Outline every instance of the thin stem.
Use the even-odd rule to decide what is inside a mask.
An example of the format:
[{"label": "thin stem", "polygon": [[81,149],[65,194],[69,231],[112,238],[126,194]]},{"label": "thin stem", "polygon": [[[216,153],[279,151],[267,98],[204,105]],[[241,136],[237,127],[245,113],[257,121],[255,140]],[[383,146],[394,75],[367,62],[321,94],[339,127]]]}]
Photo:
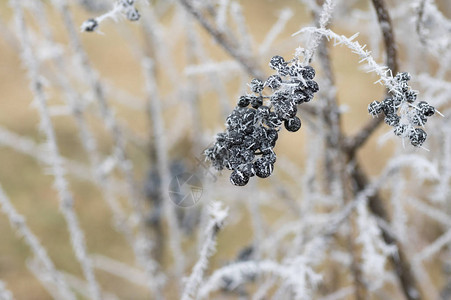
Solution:
[{"label": "thin stem", "polygon": [[[398,73],[398,61],[397,50],[392,23],[386,4],[384,0],[372,0],[378,19],[383,36],[386,55],[386,61],[387,67],[392,71],[392,75]],[[363,145],[382,122],[384,118],[377,118],[371,120],[366,124],[363,127],[355,136],[348,138],[344,144],[346,152],[353,153],[357,151]]]},{"label": "thin stem", "polygon": [[202,26],[215,40],[223,49],[237,61],[239,62],[246,72],[257,78],[263,80],[264,76],[265,78],[263,71],[259,68],[257,64],[253,59],[253,58],[240,51],[240,48],[233,41],[234,39],[217,28],[200,13],[189,0],[179,0],[182,6],[196,19],[197,19]]}]

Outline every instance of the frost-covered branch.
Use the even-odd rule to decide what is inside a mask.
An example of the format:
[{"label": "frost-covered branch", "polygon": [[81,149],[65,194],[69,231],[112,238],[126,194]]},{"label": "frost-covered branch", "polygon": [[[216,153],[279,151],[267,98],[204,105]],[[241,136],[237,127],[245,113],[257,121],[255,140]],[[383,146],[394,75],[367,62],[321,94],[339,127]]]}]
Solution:
[{"label": "frost-covered branch", "polygon": [[196,298],[198,288],[204,278],[204,274],[208,266],[209,260],[216,250],[216,243],[217,235],[223,226],[225,218],[227,217],[228,209],[222,208],[222,204],[219,202],[213,202],[209,204],[208,213],[210,215],[210,219],[204,231],[204,239],[197,263],[193,267],[191,274],[187,280],[185,286],[181,299],[183,300],[198,299]]},{"label": "frost-covered branch", "polygon": [[54,186],[60,199],[60,209],[67,223],[74,252],[83,270],[84,275],[89,285],[90,294],[93,299],[101,299],[101,293],[93,271],[91,262],[88,256],[85,241],[84,234],[80,227],[78,219],[73,208],[73,196],[69,188],[69,184],[66,178],[66,174],[63,163],[56,140],[55,131],[48,112],[47,103],[47,98],[44,92],[43,84],[39,69],[39,64],[34,55],[30,41],[21,5],[17,0],[10,1],[15,13],[15,20],[21,43],[22,50],[21,55],[23,63],[27,68],[31,86],[34,96],[34,103],[37,107],[41,120],[40,128],[44,133],[46,137],[50,164],[54,178]]},{"label": "frost-covered branch", "polygon": [[[4,192],[2,187],[0,185],[0,206],[1,210],[6,216],[9,219],[11,227],[17,231],[24,240],[37,260],[44,270],[46,274],[58,290],[59,296],[63,299],[75,300],[76,298],[61,275],[56,269],[46,250],[42,245],[39,240],[28,226],[24,217],[18,213],[12,203]],[[11,299],[7,297],[2,298],[2,296],[6,296],[7,292],[2,293],[2,284],[0,281],[0,299]]]}]

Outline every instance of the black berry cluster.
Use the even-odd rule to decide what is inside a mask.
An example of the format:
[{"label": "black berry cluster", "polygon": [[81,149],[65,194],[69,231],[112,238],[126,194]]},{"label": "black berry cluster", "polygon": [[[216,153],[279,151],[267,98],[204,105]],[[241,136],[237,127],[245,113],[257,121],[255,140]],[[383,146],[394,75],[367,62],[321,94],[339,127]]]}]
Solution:
[{"label": "black berry cluster", "polygon": [[382,113],[383,113],[385,117],[384,120],[387,125],[394,127],[394,133],[398,136],[409,138],[410,141],[413,146],[420,147],[425,142],[427,135],[425,131],[420,127],[424,127],[427,121],[427,118],[431,116],[435,113],[435,108],[424,101],[419,102],[415,104],[417,97],[417,91],[411,90],[407,82],[411,79],[409,73],[404,72],[402,73],[398,73],[394,78],[396,90],[392,92],[392,97],[387,98],[381,102],[375,101],[369,104],[368,109],[369,113],[374,117]]},{"label": "black berry cluster", "polygon": [[274,56],[268,65],[278,73],[270,76],[264,82],[259,79],[253,79],[249,85],[252,93],[240,97],[236,107],[226,119],[226,132],[217,134],[215,144],[204,152],[206,157],[218,171],[225,168],[232,170],[230,180],[234,185],[243,186],[247,184],[250,177],[257,176],[261,178],[266,178],[272,174],[276,160],[274,149],[282,122],[288,131],[295,132],[301,128],[301,121],[296,115],[298,105],[304,102],[309,102],[318,90],[318,84],[314,81],[315,71],[311,66],[303,66],[297,61],[286,62],[282,56]]}]

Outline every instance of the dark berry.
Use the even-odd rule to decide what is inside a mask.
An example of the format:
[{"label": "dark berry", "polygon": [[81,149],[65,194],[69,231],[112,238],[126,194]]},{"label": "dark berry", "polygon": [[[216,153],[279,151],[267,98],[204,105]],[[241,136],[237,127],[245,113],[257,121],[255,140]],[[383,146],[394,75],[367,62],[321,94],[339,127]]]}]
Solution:
[{"label": "dark berry", "polygon": [[427,103],[428,102],[422,101],[418,103],[418,108],[420,109],[424,116],[428,117],[432,116],[435,112],[435,108]]},{"label": "dark berry", "polygon": [[280,69],[285,67],[286,65],[286,63],[283,57],[277,55],[272,57],[269,63],[269,66],[273,69],[278,71]]},{"label": "dark berry", "polygon": [[427,122],[427,118],[424,116],[422,112],[420,112],[415,114],[414,114],[411,119],[413,125],[414,124],[416,126],[422,126]]},{"label": "dark berry", "polygon": [[266,178],[270,176],[272,174],[273,170],[273,164],[269,163],[269,162],[262,158],[258,159],[254,162],[254,168],[256,175],[257,176],[261,178]]},{"label": "dark berry", "polygon": [[240,170],[243,174],[245,176],[250,177],[248,178],[255,176],[254,164],[251,162],[245,164],[240,166]]},{"label": "dark berry", "polygon": [[82,26],[82,30],[84,31],[91,32],[95,31],[98,27],[99,24],[98,24],[97,20],[93,19],[89,19],[84,22],[83,22]]},{"label": "dark berry", "polygon": [[400,118],[398,115],[394,114],[388,114],[390,115],[386,115],[385,120],[384,118],[385,123],[391,126],[397,126],[399,124]]},{"label": "dark berry", "polygon": [[248,96],[241,96],[238,102],[238,106],[242,107],[246,107],[250,104],[251,100],[252,99]]},{"label": "dark berry", "polygon": [[274,90],[279,88],[281,86],[282,82],[282,80],[280,76],[276,75],[270,75],[265,83],[265,85],[269,87]]},{"label": "dark berry", "polygon": [[258,116],[265,119],[269,117],[270,111],[269,107],[267,106],[263,106],[263,105],[259,107],[257,111]]},{"label": "dark berry", "polygon": [[377,101],[372,101],[368,106],[368,110],[369,114],[373,116],[374,117],[381,113],[382,111],[381,103]]},{"label": "dark berry", "polygon": [[385,98],[381,103],[381,107],[385,115],[389,115],[394,114],[396,110],[394,106],[393,99],[391,98]]},{"label": "dark berry", "polygon": [[398,73],[395,77],[396,80],[401,81],[409,81],[411,78],[410,74],[406,72],[400,72],[402,73]]},{"label": "dark berry", "polygon": [[244,186],[248,183],[249,179],[249,177],[245,175],[241,172],[236,170],[234,170],[230,176],[230,180],[233,185],[240,186]]},{"label": "dark berry", "polygon": [[410,140],[412,145],[416,147],[418,147],[422,145],[425,141],[427,137],[427,135],[425,131],[423,129],[419,128],[416,128],[410,132],[409,137]]},{"label": "dark berry", "polygon": [[394,131],[395,135],[400,136],[404,136],[407,131],[407,125],[403,124],[399,124],[395,127]]},{"label": "dark berry", "polygon": [[310,80],[311,81],[307,81],[307,88],[311,90],[314,94],[315,93],[319,91],[319,86],[317,82],[316,81]]},{"label": "dark berry", "polygon": [[417,92],[410,90],[412,91],[407,91],[405,94],[406,101],[410,103],[413,103],[417,98]]},{"label": "dark berry", "polygon": [[269,116],[268,117],[266,121],[265,119],[265,123],[268,127],[272,128],[276,128],[279,127],[282,123],[282,121],[275,112],[270,112]]},{"label": "dark berry", "polygon": [[252,107],[256,109],[260,107],[263,103],[263,101],[262,97],[252,97],[251,104]]},{"label": "dark berry", "polygon": [[293,132],[294,132],[298,131],[301,127],[301,120],[297,117],[296,116],[294,117],[284,121],[284,125],[287,130]]},{"label": "dark berry", "polygon": [[263,82],[259,79],[255,78],[251,81],[250,86],[252,91],[256,93],[261,93],[264,87]]},{"label": "dark berry", "polygon": [[285,120],[292,118],[295,116],[296,116],[297,111],[297,107],[294,103],[288,102],[281,102],[283,103],[278,103],[275,107],[276,112],[277,112],[280,119]]},{"label": "dark berry", "polygon": [[315,70],[310,66],[306,66],[302,69],[301,73],[304,79],[312,80],[315,76]]}]

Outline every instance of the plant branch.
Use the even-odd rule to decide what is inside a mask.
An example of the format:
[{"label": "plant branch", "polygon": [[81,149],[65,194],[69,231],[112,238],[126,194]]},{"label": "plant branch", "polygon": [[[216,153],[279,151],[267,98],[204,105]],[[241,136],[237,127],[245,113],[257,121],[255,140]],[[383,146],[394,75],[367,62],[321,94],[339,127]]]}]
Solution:
[{"label": "plant branch", "polygon": [[[387,67],[391,70],[392,74],[396,74],[398,71],[398,63],[397,50],[392,23],[387,7],[384,0],[372,0],[378,19],[383,36],[386,55],[386,61]],[[362,146],[383,121],[383,118],[377,118],[371,120],[366,124],[363,127],[355,136],[347,138],[344,143],[345,151],[351,153],[353,157],[355,152]]]},{"label": "plant branch", "polygon": [[238,46],[234,43],[232,38],[228,35],[221,31],[217,28],[202,15],[194,6],[189,0],[179,0],[181,4],[201,25],[214,39],[223,49],[237,61],[238,61],[245,70],[250,74],[256,78],[263,80],[265,76],[262,70],[258,66],[256,62],[250,57],[241,51]]}]

